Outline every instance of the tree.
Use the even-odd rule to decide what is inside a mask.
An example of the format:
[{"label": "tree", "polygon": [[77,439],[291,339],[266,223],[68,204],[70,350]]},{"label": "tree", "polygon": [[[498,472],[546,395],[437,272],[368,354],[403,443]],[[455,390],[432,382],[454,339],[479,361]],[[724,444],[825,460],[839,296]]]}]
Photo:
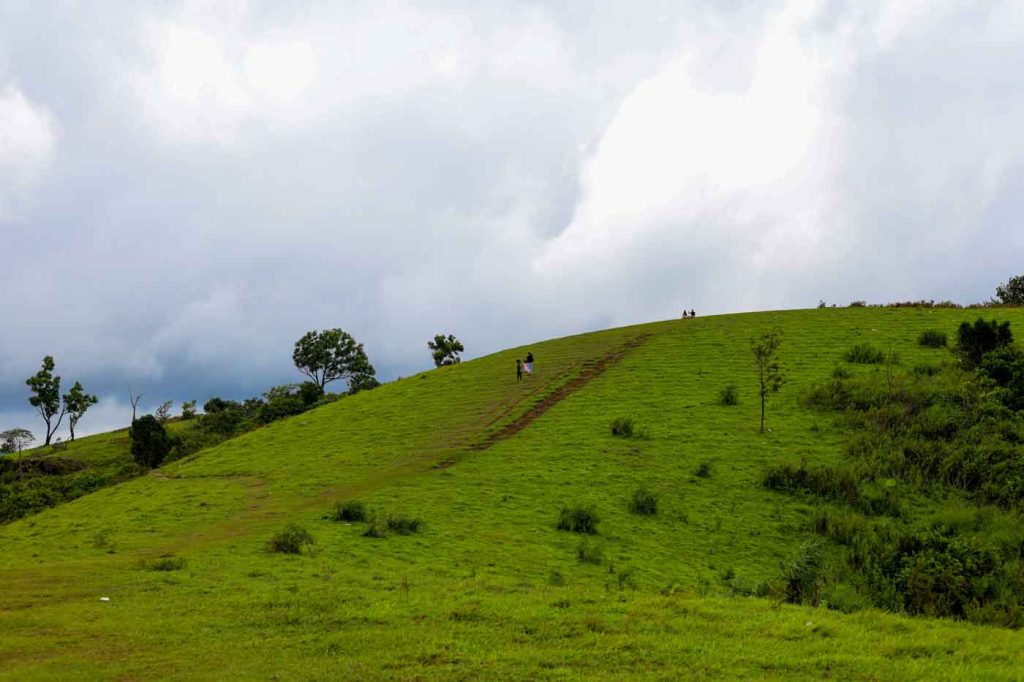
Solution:
[{"label": "tree", "polygon": [[195,418],[196,414],[196,399],[191,401],[186,401],[182,403],[182,407],[181,420],[190,420]]},{"label": "tree", "polygon": [[18,477],[20,480],[22,473],[22,462],[21,453],[24,448],[36,439],[29,430],[19,428],[15,428],[0,433],[0,453],[16,453],[18,456]]},{"label": "tree", "polygon": [[1020,306],[1024,306],[1024,275],[1011,277],[1007,282],[998,286],[996,290],[997,297],[1000,303]]},{"label": "tree", "polygon": [[173,405],[173,401],[169,400],[162,403],[156,410],[156,419],[162,423],[166,423],[170,419]]},{"label": "tree", "polygon": [[15,428],[0,433],[0,453],[15,453],[20,454],[25,447],[35,440],[34,435],[28,430],[19,428]]},{"label": "tree", "polygon": [[153,415],[145,415],[133,422],[130,430],[131,446],[131,452],[136,462],[141,465],[152,468],[159,466],[171,449],[172,444],[162,424]]},{"label": "tree", "polygon": [[130,401],[132,408],[132,422],[133,424],[136,420],[137,407],[141,399],[141,394],[137,395],[134,393],[132,388],[129,383],[127,385],[129,392]]},{"label": "tree", "polygon": [[44,356],[42,367],[38,373],[26,380],[26,383],[34,394],[29,399],[30,404],[36,407],[46,426],[46,433],[44,445],[50,445],[52,437],[60,425],[65,413],[61,400],[60,387],[61,377],[52,375],[55,366],[53,356]]},{"label": "tree", "polygon": [[461,360],[459,354],[465,350],[463,345],[457,338],[450,334],[446,337],[442,334],[437,334],[432,341],[428,341],[427,346],[432,352],[432,357],[436,367],[458,364]]},{"label": "tree", "polygon": [[1009,321],[999,322],[995,320],[988,322],[979,317],[973,324],[966,322],[961,323],[957,332],[957,340],[954,352],[964,365],[971,369],[979,365],[986,354],[1013,343],[1013,338]]},{"label": "tree", "polygon": [[783,383],[783,375],[777,359],[778,348],[781,344],[781,331],[777,329],[764,333],[757,339],[750,339],[752,353],[758,373],[761,408],[760,431],[764,433],[765,413],[766,402],[768,394],[778,392]]},{"label": "tree", "polygon": [[90,407],[98,402],[98,398],[94,395],[86,394],[83,387],[80,382],[76,382],[68,393],[63,395],[64,408],[69,417],[70,440],[74,442],[75,436],[75,428],[78,422]]},{"label": "tree", "polygon": [[310,331],[296,342],[293,354],[293,361],[299,370],[318,386],[320,393],[324,392],[326,384],[339,379],[346,379],[351,386],[355,384],[362,385],[375,377],[375,371],[368,359],[362,344],[357,343],[350,334],[340,329],[329,329],[322,331]]}]

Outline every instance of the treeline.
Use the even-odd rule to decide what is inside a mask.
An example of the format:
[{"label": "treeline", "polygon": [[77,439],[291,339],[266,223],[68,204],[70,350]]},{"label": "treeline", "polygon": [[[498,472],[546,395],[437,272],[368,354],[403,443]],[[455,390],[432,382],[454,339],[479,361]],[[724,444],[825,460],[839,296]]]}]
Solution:
[{"label": "treeline", "polygon": [[[765,471],[764,486],[818,502],[812,529],[830,542],[831,549],[810,542],[785,570],[776,590],[789,601],[819,603],[848,612],[868,605],[898,612],[959,618],[1014,627],[1024,626],[1024,528],[1018,511],[1024,499],[1024,352],[1014,343],[1009,323],[980,320],[959,325],[952,353],[939,361],[895,372],[889,363],[884,371],[854,377],[843,367],[807,393],[803,403],[810,409],[838,414],[848,433],[842,466],[782,465]],[[941,349],[946,335],[936,331],[920,336],[920,345]]]}]

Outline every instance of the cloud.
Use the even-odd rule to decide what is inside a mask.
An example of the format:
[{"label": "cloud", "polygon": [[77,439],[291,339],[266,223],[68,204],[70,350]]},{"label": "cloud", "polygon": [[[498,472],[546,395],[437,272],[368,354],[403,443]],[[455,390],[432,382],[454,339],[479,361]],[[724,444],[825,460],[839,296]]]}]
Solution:
[{"label": "cloud", "polygon": [[57,127],[52,115],[46,108],[28,99],[14,82],[0,86],[0,223],[12,221],[28,206],[24,203],[30,199],[30,193],[38,184],[53,162],[57,144]]},{"label": "cloud", "polygon": [[[314,2],[271,4],[235,0],[225,3],[110,4],[101,11],[70,2],[47,12],[0,12],[0,207],[18,222],[0,222],[6,259],[0,274],[0,410],[23,410],[25,380],[45,353],[55,354],[61,374],[104,396],[122,396],[127,382],[148,397],[181,400],[255,395],[271,385],[299,378],[290,362],[291,346],[306,330],[341,326],[365,343],[384,379],[430,367],[425,341],[440,332],[459,335],[470,355],[581,330],[676,316],[682,307],[711,312],[920,297],[979,301],[1019,268],[1024,170],[1024,94],[1013,66],[1024,62],[1024,17],[1017,3],[652,3],[641,13],[628,3]],[[17,35],[61,35],[63,40],[44,45],[14,39]]]}]

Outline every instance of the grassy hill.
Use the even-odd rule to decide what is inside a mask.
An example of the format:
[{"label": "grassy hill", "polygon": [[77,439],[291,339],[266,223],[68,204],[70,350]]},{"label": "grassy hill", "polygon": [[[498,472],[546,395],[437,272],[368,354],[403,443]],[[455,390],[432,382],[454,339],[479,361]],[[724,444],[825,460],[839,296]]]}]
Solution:
[{"label": "grassy hill", "polygon": [[[798,400],[816,383],[828,378],[849,348],[860,341],[900,353],[902,370],[944,359],[949,352],[917,345],[918,333],[930,328],[949,332],[978,314],[950,309],[854,308],[745,314],[660,322],[532,344],[537,371],[523,384],[514,382],[514,361],[526,347],[409,377],[241,436],[137,478],[0,528],[0,679],[67,678],[193,678],[230,679],[448,678],[697,677],[1016,679],[1024,667],[1020,632],[944,619],[914,618],[865,609],[852,614],[741,595],[773,579],[813,537],[814,501],[765,489],[765,470],[783,463],[840,464],[846,436],[833,415],[803,408]],[[775,326],[784,332],[781,358],[788,382],[769,404],[766,434],[758,432],[758,404],[748,339]],[[268,541],[292,522],[311,533],[316,543],[298,555],[269,552]],[[592,508],[599,519],[594,536],[556,530],[562,508]],[[363,502],[378,523],[334,521],[331,514],[337,501]],[[628,505],[639,486],[658,497],[657,515],[636,515]],[[608,425],[617,417],[631,417],[643,437],[614,438]],[[420,531],[406,535],[385,528],[387,519],[422,521]],[[729,382],[738,386],[739,405],[720,406],[719,393]],[[1024,310],[1000,310],[995,315],[1024,330]],[[878,373],[879,366],[846,365],[853,375]],[[384,537],[366,537],[370,525],[382,528]]]}]

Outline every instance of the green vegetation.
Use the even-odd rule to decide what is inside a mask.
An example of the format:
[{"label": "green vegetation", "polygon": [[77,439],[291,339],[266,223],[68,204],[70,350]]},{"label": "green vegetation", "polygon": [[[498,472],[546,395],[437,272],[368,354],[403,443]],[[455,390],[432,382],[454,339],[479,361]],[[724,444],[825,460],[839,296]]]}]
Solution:
[{"label": "green vegetation", "polygon": [[463,345],[457,338],[450,334],[446,336],[442,334],[436,334],[433,340],[428,341],[427,345],[432,357],[435,367],[447,366],[457,364],[461,362],[460,353],[464,352],[465,349]]},{"label": "green vegetation", "polygon": [[[849,364],[834,378],[835,360],[859,342],[900,353],[904,362],[892,369],[891,394],[899,407],[905,395],[955,395],[923,406],[921,433],[946,433],[944,424],[972,416],[975,395],[956,383],[960,367],[917,343],[922,330],[955,332],[968,313],[940,307],[864,307],[705,317],[600,332],[530,345],[540,362],[530,382],[514,382],[515,349],[415,376],[318,406],[163,463],[161,469],[0,527],[0,679],[208,677],[227,679],[521,678],[680,677],[775,679],[1015,679],[1024,659],[1010,611],[1012,563],[992,572],[1020,526],[1010,475],[994,476],[955,489],[910,458],[901,465],[888,431],[869,432],[885,446],[854,450],[855,418],[887,419],[890,389],[886,366]],[[771,397],[771,431],[760,432],[749,338],[773,327],[783,330],[786,383]],[[991,425],[1001,435],[1017,365],[1009,354],[991,369],[1009,368],[1005,386],[986,376],[991,396],[975,408],[993,413]],[[1010,443],[978,426],[962,466],[935,469],[966,472]],[[293,523],[317,539],[296,555],[267,552],[268,540]],[[561,507],[600,514],[599,535],[557,530]],[[120,460],[132,466],[126,434],[77,439],[65,455],[76,458],[117,437]],[[835,382],[881,407],[834,410],[829,387]],[[972,589],[946,596],[931,566],[956,566]],[[648,438],[611,438],[608,424],[618,414],[650,427]],[[803,460],[808,486],[765,487],[766,472],[783,467],[798,473]],[[333,518],[335,501],[362,501],[368,519],[339,524]],[[426,522],[410,536],[387,530],[388,518],[411,519],[384,510],[419,513]],[[640,486],[657,499],[657,515],[637,516],[627,504]],[[820,471],[852,472],[854,504],[834,485]],[[201,432],[206,417],[167,424],[169,436]],[[718,393],[730,382],[738,387],[738,406],[722,409]],[[892,467],[872,480],[860,475],[861,460]],[[974,590],[987,584],[1006,599],[978,602]],[[848,561],[857,551],[874,570],[854,574]],[[1001,309],[998,317],[1024,327],[1024,311]],[[901,600],[875,601],[888,583]],[[904,585],[923,586],[906,599]]]},{"label": "green vegetation", "polygon": [[852,347],[845,353],[844,358],[847,362],[859,364],[879,364],[885,362],[885,353],[881,350],[867,343],[858,343]]},{"label": "green vegetation", "polygon": [[946,347],[948,343],[947,333],[936,330],[926,330],[921,332],[918,338],[919,345],[926,347],[937,348]]}]

